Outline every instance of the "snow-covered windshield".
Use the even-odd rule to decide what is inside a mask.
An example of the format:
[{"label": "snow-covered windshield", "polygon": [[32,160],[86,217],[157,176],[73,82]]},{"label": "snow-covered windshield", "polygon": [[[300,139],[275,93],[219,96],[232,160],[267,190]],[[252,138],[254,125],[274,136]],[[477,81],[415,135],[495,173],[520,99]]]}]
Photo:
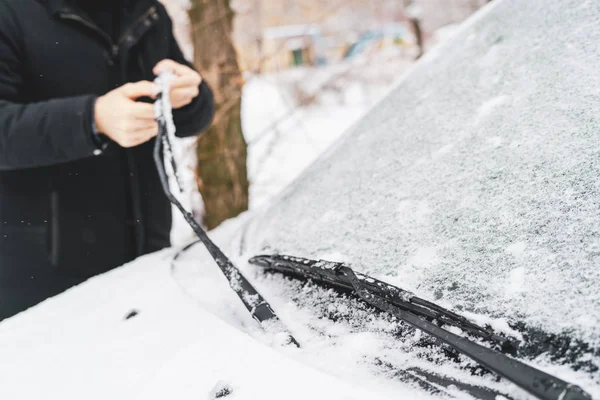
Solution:
[{"label": "snow-covered windshield", "polygon": [[253,240],[249,250],[256,253],[268,247],[284,254],[351,262],[359,270],[467,313],[485,314],[555,333],[564,333],[597,346],[600,341],[600,114],[600,8],[595,0],[581,1],[544,0],[526,1],[504,0],[484,10],[457,33],[450,42],[426,55],[408,77],[299,179],[256,220],[248,239]]}]

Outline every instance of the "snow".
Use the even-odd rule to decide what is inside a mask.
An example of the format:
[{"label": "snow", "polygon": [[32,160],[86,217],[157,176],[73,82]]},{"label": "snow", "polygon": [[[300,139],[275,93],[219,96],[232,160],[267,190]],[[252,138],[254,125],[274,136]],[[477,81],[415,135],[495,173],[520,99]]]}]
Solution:
[{"label": "snow", "polygon": [[509,276],[506,285],[506,295],[511,296],[516,294],[525,290],[526,276],[526,272],[524,267],[517,267],[509,272]]},{"label": "snow", "polygon": [[407,18],[408,17],[414,19],[421,19],[423,16],[423,12],[420,6],[416,3],[411,3],[406,9]]},{"label": "snow", "polygon": [[[357,373],[351,363],[334,373],[325,372],[307,362],[298,349],[269,347],[255,324],[204,251],[198,250],[186,258],[187,263],[172,269],[169,263],[174,251],[169,250],[142,258],[126,266],[91,280],[86,283],[0,324],[0,395],[1,399],[165,399],[205,399],[219,387],[228,386],[232,391],[231,399],[280,399],[283,393],[287,399],[321,398],[346,400],[371,398],[388,400],[399,386],[379,385],[380,381],[359,380],[355,382],[339,379],[339,375]],[[363,341],[367,336],[346,339],[358,357],[374,345]],[[193,273],[202,290],[201,299],[181,289],[183,285],[192,284],[184,273]],[[430,397],[402,384],[402,389],[410,398],[425,399]],[[134,308],[139,313],[129,319],[124,319]],[[313,363],[318,363],[318,357],[314,356]]]},{"label": "snow", "polygon": [[[600,231],[597,215],[599,190],[598,175],[597,102],[600,98],[594,66],[598,66],[599,55],[594,44],[600,33],[595,27],[600,17],[594,2],[574,2],[568,9],[568,21],[560,11],[566,8],[557,2],[529,2],[503,1],[486,9],[452,40],[419,63],[407,79],[312,167],[256,220],[261,232],[253,248],[269,247],[300,256],[313,256],[325,252],[341,252],[365,272],[398,277],[427,295],[448,282],[457,282],[459,289],[447,293],[448,299],[468,310],[485,310],[498,316],[513,316],[516,309],[527,323],[555,333],[568,328],[590,343],[600,340],[600,328],[585,328],[574,322],[583,316],[600,327],[600,292],[596,289],[600,277],[597,254],[589,249]],[[506,281],[515,267],[536,272],[524,291],[510,299],[503,296]],[[480,66],[493,53],[494,63]],[[435,254],[435,268],[425,254]],[[424,102],[416,94],[431,93]]]},{"label": "snow", "polygon": [[[397,50],[390,51],[345,63],[335,64],[319,68],[299,68],[279,73],[251,77],[243,88],[242,109],[243,132],[248,143],[248,170],[250,182],[250,209],[256,209],[266,204],[292,182],[295,178],[388,93],[412,63],[404,58]],[[193,210],[199,221],[203,213],[203,206],[201,197],[195,188],[194,166],[196,162],[194,139],[175,139],[173,149],[180,168],[179,173],[184,192],[180,194],[171,173],[171,190],[188,210]],[[196,237],[177,209],[173,207],[174,222],[171,237],[173,245],[180,246]],[[298,89],[308,95],[316,95],[314,104],[299,104],[295,94]]]},{"label": "snow", "polygon": [[303,36],[316,36],[320,35],[320,29],[318,25],[290,25],[288,26],[281,26],[265,29],[263,33],[263,38],[285,38]]},{"label": "snow", "polygon": [[500,95],[502,96],[497,96],[487,101],[480,106],[477,111],[477,120],[483,120],[491,115],[493,111],[503,104],[510,101],[510,97],[505,95]]},{"label": "snow", "polygon": [[527,247],[527,243],[523,241],[519,241],[512,244],[507,247],[505,251],[515,257],[519,257],[523,255]]},{"label": "snow", "polygon": [[[432,299],[437,298],[457,309],[513,323],[518,322],[550,334],[564,335],[588,344],[592,350],[579,356],[600,367],[600,277],[598,244],[600,184],[598,105],[600,101],[598,71],[600,56],[598,48],[600,12],[595,1],[540,1],[522,2],[508,0],[493,2],[464,25],[454,37],[424,57],[399,86],[341,138],[280,196],[257,213],[244,240],[248,257],[265,249],[314,259],[323,254],[341,254],[358,269]],[[589,381],[596,392],[600,386],[599,376],[564,369],[563,376],[578,375],[577,381]],[[548,360],[548,368],[557,368]]]},{"label": "snow", "polygon": [[[390,89],[411,63],[393,54],[380,56],[384,59],[360,60],[318,68],[299,68],[278,74],[253,77],[246,84],[243,91],[242,114],[243,131],[248,143],[248,165],[250,182],[250,208],[255,209],[265,204],[284,189],[296,177],[387,94]],[[295,94],[298,87],[307,95],[318,94],[315,103],[300,106]]]},{"label": "snow", "polygon": [[[523,335],[509,324],[518,320],[551,333],[567,332],[596,348],[600,346],[599,260],[598,185],[598,48],[600,11],[592,1],[496,1],[468,22],[452,39],[425,56],[391,94],[358,123],[357,119],[394,85],[342,85],[342,104],[332,90],[318,105],[295,110],[288,89],[276,90],[276,85],[301,81],[309,90],[344,70],[343,64],[315,74],[301,69],[283,75],[250,80],[244,93],[244,126],[250,145],[253,210],[225,224],[210,234],[271,303],[303,348],[281,347],[280,337],[260,331],[206,251],[198,245],[171,265],[174,249],[154,254],[91,280],[0,324],[0,399],[207,399],[226,387],[232,399],[393,399],[471,398],[463,394],[432,395],[400,379],[385,365],[430,370],[468,382],[495,388],[517,399],[530,399],[512,385],[489,376],[473,376],[450,361],[423,335],[384,315],[375,315],[359,301],[307,283],[273,275],[261,275],[247,264],[248,258],[266,250],[353,263],[353,267],[460,312],[479,324],[489,324],[497,331],[521,339]],[[599,375],[554,361],[550,355],[542,354],[526,362],[584,388],[600,398]],[[273,201],[273,197],[315,159],[314,164]],[[597,355],[590,352],[580,357],[600,366]],[[321,124],[334,118],[343,120],[342,126]],[[355,94],[368,93],[374,87],[371,101]],[[473,365],[461,357],[461,366]],[[346,127],[351,130],[336,142]]]},{"label": "snow", "polygon": [[[350,332],[341,325],[321,322],[322,328],[340,337],[333,343],[296,324],[294,332],[303,343],[302,352],[281,346],[284,338],[280,330],[271,335],[261,332],[205,251],[197,247],[179,265],[170,267],[173,249],[145,257],[110,273],[93,279],[14,318],[0,323],[0,359],[13,361],[0,363],[0,399],[99,399],[210,398],[221,389],[229,387],[231,399],[281,398],[282,394],[291,399],[319,398],[336,399],[390,399],[400,392],[412,399],[430,399],[429,395],[411,385],[388,379],[362,360],[369,354],[379,350],[377,335],[367,332]],[[388,84],[380,82],[353,83],[351,78],[336,78],[358,65],[349,63],[318,70],[299,70],[286,74],[251,80],[244,93],[245,126],[248,139],[261,132],[262,138],[249,146],[254,181],[253,204],[256,208],[286,185],[389,90]],[[294,106],[293,99],[282,98],[297,81],[308,91],[316,91],[324,84],[336,83],[333,88],[319,97],[318,104],[289,111]],[[240,238],[234,234],[251,214],[247,214],[225,224],[216,234],[226,238],[228,253],[233,254]],[[179,168],[186,193],[180,194],[172,180],[172,190],[189,209],[194,178],[191,168]],[[179,140],[173,151],[180,165],[193,163],[193,142]],[[181,244],[190,239],[190,231],[176,211],[172,241]],[[391,61],[382,72],[392,77],[408,65],[404,61]],[[278,304],[280,310],[291,309],[284,322],[289,323],[299,311],[290,300]],[[381,75],[378,66],[359,66],[358,73]],[[256,169],[259,162],[280,163],[287,168],[268,166]],[[299,133],[298,120],[306,127]],[[325,255],[343,259],[342,254]]]}]

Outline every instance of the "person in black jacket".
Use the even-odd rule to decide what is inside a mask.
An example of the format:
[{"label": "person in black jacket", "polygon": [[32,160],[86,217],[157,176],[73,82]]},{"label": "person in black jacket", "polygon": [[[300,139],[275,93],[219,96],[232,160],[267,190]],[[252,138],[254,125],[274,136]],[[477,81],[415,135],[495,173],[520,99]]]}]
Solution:
[{"label": "person in black jacket", "polygon": [[173,36],[172,23],[163,6],[155,0],[0,0],[0,320],[11,316],[95,275],[108,271],[137,257],[170,246],[171,207],[162,190],[152,156],[153,142],[158,130],[151,101],[158,92],[153,80],[160,71],[169,70],[177,75],[171,94],[178,136],[197,135],[211,124],[214,112],[213,94],[208,86],[185,59]]}]

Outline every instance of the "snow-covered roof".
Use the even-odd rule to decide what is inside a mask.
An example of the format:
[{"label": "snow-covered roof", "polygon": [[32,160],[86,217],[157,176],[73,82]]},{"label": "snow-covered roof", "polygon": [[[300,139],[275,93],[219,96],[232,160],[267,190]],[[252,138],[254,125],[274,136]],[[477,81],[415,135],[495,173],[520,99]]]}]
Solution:
[{"label": "snow-covered roof", "polygon": [[308,170],[256,221],[249,253],[268,247],[285,254],[350,261],[360,270],[459,309],[525,323],[529,327],[552,333],[565,333],[598,347],[600,342],[600,124],[600,10],[596,1],[537,0],[533,1],[502,0],[491,3],[467,23],[454,38],[425,56],[403,82]]}]

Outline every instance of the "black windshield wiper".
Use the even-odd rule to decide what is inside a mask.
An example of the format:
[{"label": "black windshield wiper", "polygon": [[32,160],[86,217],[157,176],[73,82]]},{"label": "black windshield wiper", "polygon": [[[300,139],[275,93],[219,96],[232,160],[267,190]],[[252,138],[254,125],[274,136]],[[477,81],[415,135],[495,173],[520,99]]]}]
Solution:
[{"label": "black windshield wiper", "polygon": [[498,346],[505,352],[512,352],[516,345],[513,341],[495,334],[491,328],[481,327],[462,316],[419,297],[412,293],[363,274],[357,273],[343,263],[312,260],[282,255],[260,255],[248,260],[252,264],[260,266],[266,270],[279,272],[320,282],[344,291],[350,291],[366,303],[382,311],[387,312],[414,327],[432,336],[463,354],[471,358],[491,371],[503,377],[542,400],[592,400],[591,396],[578,387],[512,358],[497,350],[489,348],[453,333],[441,326],[448,325],[457,327],[469,334],[486,340]]},{"label": "black windshield wiper", "polygon": [[[515,353],[518,345],[515,341],[498,335],[489,327],[482,327],[470,321],[465,317],[419,297],[409,291],[404,290],[363,274],[356,272],[356,276],[365,289],[383,299],[391,304],[431,320],[435,320],[441,325],[448,325],[455,326],[468,333],[498,345],[499,349],[506,353]],[[259,256],[250,260],[251,263],[257,265],[307,277],[353,292],[354,290],[351,280],[345,275],[336,273],[336,269],[344,266],[345,264],[321,260],[317,261],[287,256]]]}]

